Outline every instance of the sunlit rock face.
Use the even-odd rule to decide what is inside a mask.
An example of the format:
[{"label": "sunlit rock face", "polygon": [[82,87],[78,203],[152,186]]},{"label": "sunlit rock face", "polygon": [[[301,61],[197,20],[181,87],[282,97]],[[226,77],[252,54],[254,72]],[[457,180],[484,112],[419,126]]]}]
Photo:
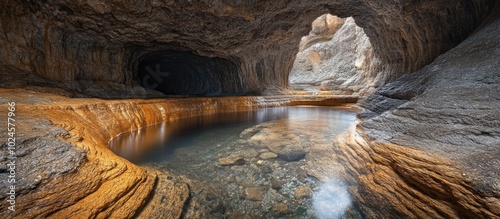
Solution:
[{"label": "sunlit rock face", "polygon": [[[493,0],[469,0],[456,2],[440,1],[423,1],[416,3],[406,1],[384,2],[372,0],[306,1],[213,1],[209,2],[141,1],[126,2],[118,1],[99,2],[95,1],[66,2],[51,0],[44,2],[7,0],[1,10],[2,17],[0,39],[0,61],[7,71],[27,72],[28,77],[18,75],[17,79],[25,81],[38,76],[45,80],[61,82],[54,85],[69,90],[88,82],[96,82],[100,84],[114,84],[143,86],[137,76],[137,66],[143,56],[161,50],[185,51],[200,56],[230,60],[239,70],[231,72],[232,81],[241,81],[241,86],[235,94],[274,94],[287,87],[288,77],[301,37],[307,34],[314,19],[323,14],[329,13],[343,17],[352,16],[369,38],[375,52],[383,62],[384,82],[393,80],[404,74],[412,72],[427,64],[440,54],[458,44],[476,27],[491,7]],[[122,93],[133,92],[131,87],[101,86],[98,90],[122,89]],[[88,93],[85,88],[71,92]],[[105,97],[107,92],[94,92]],[[9,75],[3,71],[2,75]]]},{"label": "sunlit rock face", "polygon": [[382,70],[382,63],[375,53],[369,40],[362,28],[357,26],[352,18],[343,19],[327,14],[316,19],[313,23],[313,27],[309,35],[301,39],[301,46],[304,50],[298,53],[290,74],[290,87],[296,91],[307,91],[310,93],[326,92],[336,94],[349,94],[366,95],[373,91],[375,87],[384,81],[383,77],[377,77],[377,75],[382,76],[388,74]]},{"label": "sunlit rock face", "polygon": [[302,51],[317,43],[324,42],[331,40],[335,34],[345,23],[345,19],[340,18],[336,16],[329,14],[324,14],[314,20],[311,25],[311,30],[307,36],[302,37],[300,43],[299,48],[299,52],[303,52]]}]

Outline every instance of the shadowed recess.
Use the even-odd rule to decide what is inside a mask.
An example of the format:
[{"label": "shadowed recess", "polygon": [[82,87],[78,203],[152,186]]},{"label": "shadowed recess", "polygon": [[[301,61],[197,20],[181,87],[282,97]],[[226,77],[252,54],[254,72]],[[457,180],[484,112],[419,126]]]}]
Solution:
[{"label": "shadowed recess", "polygon": [[139,62],[137,70],[137,80],[145,88],[157,90],[168,95],[195,95],[208,96],[231,95],[237,95],[242,94],[241,82],[239,78],[239,70],[234,62],[227,59],[217,57],[213,58],[196,55],[191,52],[168,50],[151,53],[142,57]]}]

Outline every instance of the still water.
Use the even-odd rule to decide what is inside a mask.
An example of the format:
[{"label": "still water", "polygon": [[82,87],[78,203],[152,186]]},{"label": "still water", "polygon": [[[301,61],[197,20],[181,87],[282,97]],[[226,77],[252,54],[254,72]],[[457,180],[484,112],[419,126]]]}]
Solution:
[{"label": "still water", "polygon": [[257,218],[358,218],[359,214],[349,195],[348,186],[342,179],[343,167],[335,158],[333,139],[340,133],[354,126],[356,111],[339,108],[325,107],[279,107],[249,111],[225,113],[186,118],[171,122],[158,124],[135,131],[123,133],[109,141],[109,148],[117,154],[137,164],[147,166],[166,171],[185,178],[192,189],[198,191],[194,199],[201,204],[212,218],[239,218],[246,216]]}]

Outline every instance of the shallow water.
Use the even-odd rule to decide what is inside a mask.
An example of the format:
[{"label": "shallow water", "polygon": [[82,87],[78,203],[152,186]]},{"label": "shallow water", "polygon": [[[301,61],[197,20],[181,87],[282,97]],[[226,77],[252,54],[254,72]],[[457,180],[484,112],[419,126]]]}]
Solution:
[{"label": "shallow water", "polygon": [[187,179],[192,190],[197,192],[193,197],[213,218],[239,218],[245,215],[255,218],[352,218],[359,217],[348,192],[348,185],[342,180],[343,166],[335,160],[333,140],[338,134],[353,126],[355,119],[356,111],[329,107],[279,107],[242,112],[226,113],[181,119],[177,121],[150,126],[134,132],[124,133],[110,141],[109,146],[115,153],[136,163],[167,171]]}]

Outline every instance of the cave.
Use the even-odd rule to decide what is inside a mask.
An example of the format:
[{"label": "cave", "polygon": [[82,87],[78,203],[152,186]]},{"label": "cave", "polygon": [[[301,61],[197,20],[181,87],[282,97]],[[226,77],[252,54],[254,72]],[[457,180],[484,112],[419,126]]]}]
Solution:
[{"label": "cave", "polygon": [[[494,0],[424,1],[331,0],[157,1],[29,1],[3,0],[0,12],[0,130],[2,137],[0,159],[1,218],[496,218],[500,217],[500,168],[500,85],[500,3]],[[180,155],[171,159],[141,161],[145,155],[150,157]],[[187,147],[163,145],[163,141],[191,144]]]},{"label": "cave", "polygon": [[190,52],[166,50],[168,51],[156,51],[141,57],[137,67],[137,82],[145,88],[159,91],[167,95],[215,96],[228,95],[242,95],[242,90],[238,65],[226,59],[216,57],[212,58],[196,55]]}]

